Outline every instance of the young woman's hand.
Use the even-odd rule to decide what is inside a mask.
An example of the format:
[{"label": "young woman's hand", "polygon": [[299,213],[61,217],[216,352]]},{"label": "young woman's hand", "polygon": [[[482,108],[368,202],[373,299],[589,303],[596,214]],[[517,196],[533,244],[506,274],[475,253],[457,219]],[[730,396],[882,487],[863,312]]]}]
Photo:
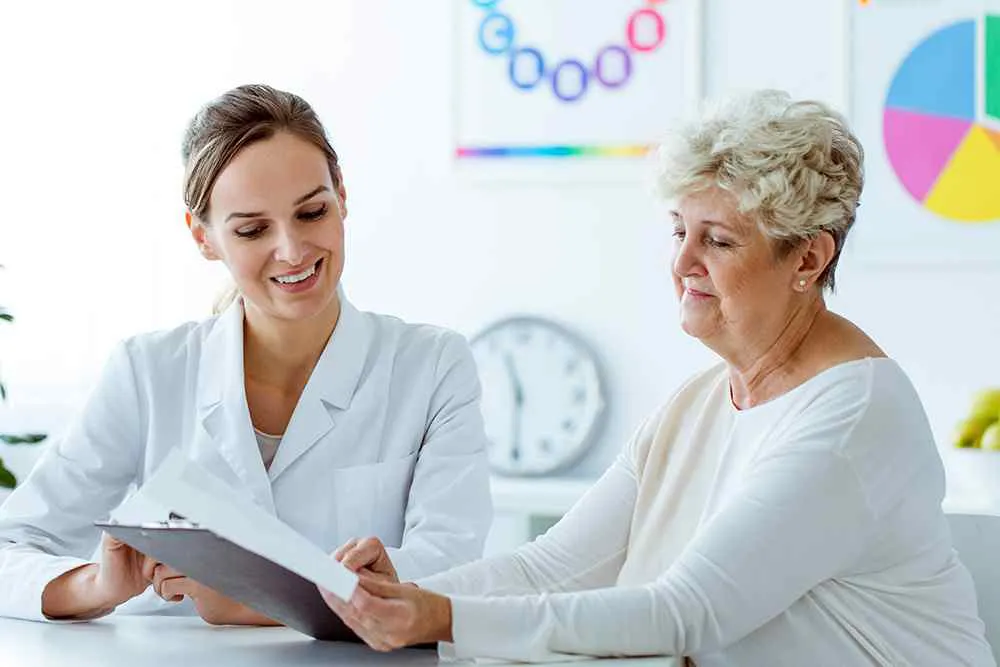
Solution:
[{"label": "young woman's hand", "polygon": [[43,614],[51,618],[92,617],[109,612],[119,605],[145,591],[149,585],[156,562],[108,534],[103,535],[100,562],[84,566],[67,572],[49,583],[43,592],[42,601]]},{"label": "young woman's hand", "polygon": [[207,623],[215,625],[266,625],[271,626],[280,624],[248,607],[229,598],[189,578],[165,564],[156,563],[152,571],[151,582],[157,595],[166,601],[178,602],[187,597],[191,598],[198,613]]},{"label": "young woman's hand", "polygon": [[151,573],[156,562],[123,542],[105,533],[102,539],[101,559],[95,582],[98,590],[115,606],[143,593],[149,585]]},{"label": "young woman's hand", "polygon": [[328,605],[343,621],[351,629],[372,648],[379,651],[387,651],[411,645],[440,641],[452,641],[452,606],[449,598],[421,589],[412,584],[391,583],[381,579],[362,575],[350,601],[344,601],[321,587],[320,591]]},{"label": "young woman's hand", "polygon": [[382,542],[376,537],[369,537],[360,540],[356,538],[350,540],[334,552],[333,557],[351,571],[360,574],[367,574],[374,578],[393,583],[399,582],[397,573]]}]

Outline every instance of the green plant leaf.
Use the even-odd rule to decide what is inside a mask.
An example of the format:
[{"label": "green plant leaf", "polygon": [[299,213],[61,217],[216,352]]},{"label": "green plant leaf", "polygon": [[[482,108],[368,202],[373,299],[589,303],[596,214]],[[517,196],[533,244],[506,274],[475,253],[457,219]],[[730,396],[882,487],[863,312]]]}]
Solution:
[{"label": "green plant leaf", "polygon": [[17,482],[15,477],[4,465],[2,459],[0,459],[0,488],[6,488],[11,489],[15,487]]},{"label": "green plant leaf", "polygon": [[0,310],[0,320],[5,321],[9,323],[13,323],[14,319],[13,315],[1,309]]},{"label": "green plant leaf", "polygon": [[0,434],[0,442],[10,445],[27,445],[36,444],[45,440],[47,436],[45,434],[31,433],[19,435]]},{"label": "green plant leaf", "polygon": [[5,385],[0,380],[0,401],[4,401],[7,397],[7,393]]}]

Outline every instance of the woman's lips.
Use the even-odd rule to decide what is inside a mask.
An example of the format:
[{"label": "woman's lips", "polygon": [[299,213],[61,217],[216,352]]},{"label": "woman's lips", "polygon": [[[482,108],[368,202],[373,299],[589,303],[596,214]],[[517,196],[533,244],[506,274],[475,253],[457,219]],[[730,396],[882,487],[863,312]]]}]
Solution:
[{"label": "woman's lips", "polygon": [[[271,282],[284,292],[289,293],[299,293],[307,291],[317,284],[323,268],[323,262],[322,258],[313,263],[315,268],[312,274],[307,278],[298,282],[290,283],[281,282],[272,276]],[[299,275],[295,273],[284,275]]]},{"label": "woman's lips", "polygon": [[691,288],[685,288],[685,293],[690,296],[694,298],[709,298],[713,296],[712,294]]}]

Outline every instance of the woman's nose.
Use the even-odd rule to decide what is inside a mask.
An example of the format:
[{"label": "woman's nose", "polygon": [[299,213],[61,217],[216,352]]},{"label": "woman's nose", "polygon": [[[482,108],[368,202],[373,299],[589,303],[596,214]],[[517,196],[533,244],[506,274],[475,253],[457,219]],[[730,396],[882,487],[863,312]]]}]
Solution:
[{"label": "woman's nose", "polygon": [[285,229],[278,234],[278,244],[275,250],[275,259],[293,266],[297,266],[302,263],[305,257],[305,244],[303,240],[297,232],[293,230]]},{"label": "woman's nose", "polygon": [[673,263],[673,270],[675,274],[682,277],[699,273],[698,269],[700,262],[696,255],[696,249],[688,238],[683,239],[675,244]]}]

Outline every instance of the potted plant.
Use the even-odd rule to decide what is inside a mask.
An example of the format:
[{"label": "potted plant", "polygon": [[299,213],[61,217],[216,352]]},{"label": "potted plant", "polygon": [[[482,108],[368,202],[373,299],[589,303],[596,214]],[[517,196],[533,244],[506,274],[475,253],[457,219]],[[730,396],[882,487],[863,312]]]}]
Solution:
[{"label": "potted plant", "polygon": [[[26,445],[37,444],[47,437],[43,434],[34,433],[20,434],[6,434],[0,433],[0,442],[9,445]],[[0,488],[12,489],[16,485],[17,480],[13,473],[5,467],[2,457],[0,459]],[[0,323],[12,323],[15,318],[0,305]],[[7,397],[7,390],[0,377],[0,402],[5,401]]]}]

